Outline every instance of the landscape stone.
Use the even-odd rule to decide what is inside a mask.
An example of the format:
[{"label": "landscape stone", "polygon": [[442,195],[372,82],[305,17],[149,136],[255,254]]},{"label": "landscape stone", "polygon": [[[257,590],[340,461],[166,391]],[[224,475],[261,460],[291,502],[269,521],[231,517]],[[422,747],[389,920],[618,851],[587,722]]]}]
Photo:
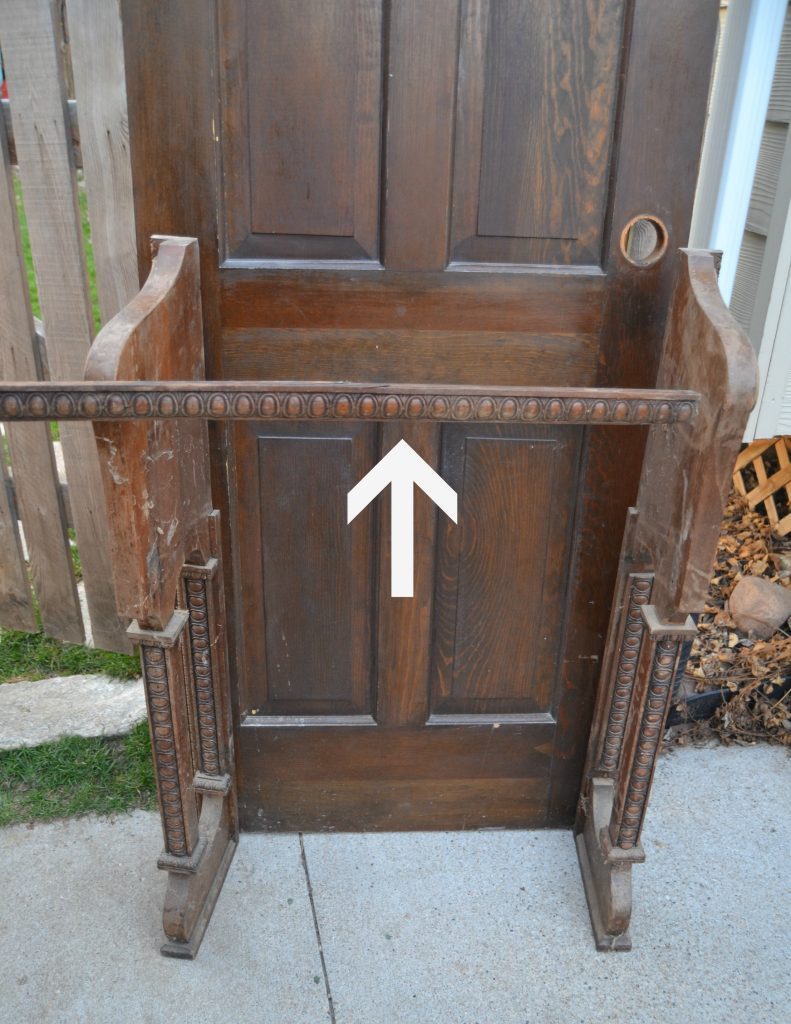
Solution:
[{"label": "landscape stone", "polygon": [[791,589],[787,589],[777,582],[759,577],[742,577],[731,593],[728,606],[731,617],[737,628],[757,638],[768,639],[777,629],[785,624],[791,614]]},{"label": "landscape stone", "polygon": [[142,680],[120,681],[105,675],[74,675],[0,685],[0,750],[35,746],[70,736],[92,737],[121,735],[129,732],[147,716]]}]

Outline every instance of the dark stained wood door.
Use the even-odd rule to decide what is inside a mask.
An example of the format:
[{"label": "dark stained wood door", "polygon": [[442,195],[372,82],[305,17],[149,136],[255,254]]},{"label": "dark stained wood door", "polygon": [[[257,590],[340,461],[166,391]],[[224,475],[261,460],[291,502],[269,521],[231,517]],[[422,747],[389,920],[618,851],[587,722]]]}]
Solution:
[{"label": "dark stained wood door", "polygon": [[[718,4],[711,0],[233,0],[163,5],[128,1],[124,27],[142,267],[149,232],[176,232],[200,237],[208,369],[215,378],[439,383],[651,386],[655,380],[672,266],[663,254],[686,241]],[[214,497],[224,516],[240,808],[244,827],[269,830],[454,828],[568,825],[576,803],[626,507],[634,499],[643,437],[639,428],[421,423],[371,423],[351,399],[349,423],[241,423],[213,428]],[[416,493],[415,598],[389,596],[389,498],[383,496],[347,526],[346,492],[403,437],[459,492],[459,522],[454,525]]]}]

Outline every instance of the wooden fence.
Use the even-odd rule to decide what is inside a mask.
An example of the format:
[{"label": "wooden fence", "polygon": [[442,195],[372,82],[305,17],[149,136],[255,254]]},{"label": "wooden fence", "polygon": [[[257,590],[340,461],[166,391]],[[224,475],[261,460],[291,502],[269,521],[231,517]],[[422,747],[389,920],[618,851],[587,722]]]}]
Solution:
[{"label": "wooden fence", "polygon": [[[101,321],[111,318],[139,288],[135,240],[119,0],[4,0],[0,5],[0,47],[8,90],[0,126],[0,375],[5,380],[79,379],[95,331],[79,202],[79,188],[86,188]],[[60,424],[57,444],[47,423],[18,423],[5,426],[5,457],[0,460],[5,486],[0,486],[0,627],[37,630],[36,605],[44,632],[63,641],[84,642],[85,630],[68,529],[73,527],[81,564],[82,583],[94,644],[105,649],[124,651],[131,649],[116,610],[112,581],[106,512],[93,433],[90,423]],[[31,304],[15,190],[21,187],[43,326],[37,331]]]}]

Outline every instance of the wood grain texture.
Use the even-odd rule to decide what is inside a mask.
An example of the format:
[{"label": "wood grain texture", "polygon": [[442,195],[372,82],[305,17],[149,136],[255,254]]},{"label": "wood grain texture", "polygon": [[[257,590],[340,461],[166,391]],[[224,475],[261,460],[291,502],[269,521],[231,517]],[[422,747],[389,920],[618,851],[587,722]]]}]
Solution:
[{"label": "wood grain texture", "polygon": [[382,96],[382,0],[343,0],[335,4],[287,3],[282,0],[224,0],[219,9],[219,41],[223,98],[220,132],[224,161],[224,194],[222,218],[227,233],[222,244],[226,258],[263,262],[294,258],[318,261],[339,259],[376,260],[378,256],[379,212],[380,111]]},{"label": "wood grain texture", "polygon": [[614,102],[625,4],[620,0],[602,0],[586,4],[567,2],[548,4],[539,0],[466,0],[463,4],[453,208],[453,258],[457,260],[535,263],[600,263],[603,220],[608,196],[608,173],[616,110]]},{"label": "wood grain texture", "polygon": [[375,462],[376,428],[365,424],[315,425],[298,429],[285,424],[243,426],[237,434],[236,447],[241,471],[237,475],[240,528],[245,539],[246,552],[240,578],[244,599],[246,660],[249,666],[243,689],[244,708],[266,715],[366,714],[372,710],[373,662],[373,595],[374,561],[373,510],[366,510],[351,526],[347,526],[345,494]]},{"label": "wood grain texture", "polygon": [[36,630],[37,625],[22,547],[16,510],[10,501],[8,469],[4,458],[0,465],[0,622],[3,628],[31,632]]},{"label": "wood grain texture", "polygon": [[[146,629],[163,630],[175,606],[184,561],[196,550],[207,558],[206,519],[212,510],[209,479],[207,426],[201,420],[185,423],[149,420],[140,422],[101,423],[95,426],[106,496],[111,515],[116,595],[120,611]],[[154,379],[166,382],[173,374],[199,380],[203,377],[202,329],[196,240],[169,238],[159,245],[152,271],[142,291],[97,335],[86,365],[86,379],[114,388],[116,379]]]},{"label": "wood grain texture", "polygon": [[519,332],[475,331],[339,329],[307,330],[297,328],[265,329],[233,331],[223,339],[223,364],[228,377],[236,380],[269,378],[298,379],[308,366],[315,379],[364,379],[382,382],[408,379],[442,383],[447,379],[447,367],[452,360],[458,365],[453,375],[459,384],[478,382],[485,379],[493,384],[525,384],[548,385],[568,382],[580,385],[595,383],[598,339],[579,335],[537,335]]},{"label": "wood grain texture", "polygon": [[565,588],[570,548],[580,431],[546,428],[452,426],[443,432],[442,477],[457,490],[463,515],[458,525],[443,519],[440,532],[435,603],[435,661],[431,708],[433,714],[454,713],[515,714],[553,711],[557,659],[561,642]]},{"label": "wood grain texture", "polygon": [[81,143],[96,272],[97,289],[102,321],[106,323],[135,296],[139,288],[124,62],[119,0],[68,0],[69,37],[81,130]]},{"label": "wood grain texture", "polygon": [[[376,720],[382,726],[423,726],[429,715],[430,661],[433,636],[433,597],[436,562],[435,542],[437,526],[437,513],[433,503],[415,487],[414,518],[414,597],[410,600],[393,600],[390,596],[390,560],[392,556],[390,534],[392,511],[389,498],[378,502],[379,529],[378,602],[377,633],[378,638]],[[381,429],[381,456],[385,455],[403,438],[432,468],[439,469],[440,427],[430,423],[385,423]]]},{"label": "wood grain texture", "polygon": [[[49,0],[13,1],[0,7],[0,33],[3,37],[5,69],[8,77],[17,153],[47,342],[50,370],[55,377],[79,379],[93,334],[82,234],[62,72],[58,14]],[[84,424],[67,425],[60,434],[73,501],[72,510],[83,569],[87,601],[97,647],[127,650],[123,627],[117,615],[111,579],[110,544],[98,460],[90,428]]]},{"label": "wood grain texture", "polygon": [[[69,121],[68,126],[75,165],[78,169],[82,167],[82,158],[76,100],[70,98],[67,102],[68,117]],[[10,161],[13,166],[17,163],[15,142],[13,132],[10,100],[3,97],[0,101],[0,109],[6,132]]]},{"label": "wood grain texture", "polygon": [[450,726],[423,730],[367,728],[282,729],[243,724],[240,731],[240,819],[243,828],[256,831],[415,830],[458,829],[505,826],[507,822],[521,822],[527,828],[547,825],[546,804],[552,726]]},{"label": "wood grain texture", "polygon": [[[14,475],[14,487],[18,511],[23,522],[30,564],[30,572],[40,611],[43,629],[48,635],[74,643],[83,642],[84,633],[66,528],[66,520],[48,423],[34,424],[7,424],[6,430]],[[4,240],[0,252],[0,375],[4,380],[35,379],[41,375],[17,218],[12,175],[4,134],[0,128],[0,237]],[[9,628],[36,630],[36,623],[30,602],[30,588],[23,563],[19,565],[19,543],[17,521],[11,518],[6,498],[3,595],[2,624]]]},{"label": "wood grain texture", "polygon": [[638,500],[639,516],[635,548],[646,551],[655,569],[653,600],[659,615],[672,620],[700,610],[705,602],[720,529],[722,513],[732,482],[732,473],[747,420],[757,394],[757,372],[754,348],[721,299],[713,257],[705,251],[683,250],[676,260],[676,285],[671,306],[659,380],[662,385],[694,386],[701,391],[701,411],[695,422],[673,433],[653,428],[649,435]]},{"label": "wood grain texture", "polygon": [[385,238],[385,266],[391,270],[407,269],[415,271],[440,270],[446,265],[452,155],[452,116],[455,88],[458,17],[458,0],[433,0],[430,7],[419,0],[403,0],[390,8],[387,105]]}]

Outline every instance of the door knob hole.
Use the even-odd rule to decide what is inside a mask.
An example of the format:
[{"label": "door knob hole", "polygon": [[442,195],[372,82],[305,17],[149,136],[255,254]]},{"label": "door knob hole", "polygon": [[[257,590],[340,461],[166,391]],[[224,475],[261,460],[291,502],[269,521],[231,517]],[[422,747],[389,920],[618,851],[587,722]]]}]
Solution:
[{"label": "door knob hole", "polygon": [[624,229],[621,236],[621,250],[624,256],[632,265],[640,267],[648,267],[656,263],[665,253],[668,243],[668,235],[667,230],[659,218],[648,215],[641,215],[631,219]]}]

